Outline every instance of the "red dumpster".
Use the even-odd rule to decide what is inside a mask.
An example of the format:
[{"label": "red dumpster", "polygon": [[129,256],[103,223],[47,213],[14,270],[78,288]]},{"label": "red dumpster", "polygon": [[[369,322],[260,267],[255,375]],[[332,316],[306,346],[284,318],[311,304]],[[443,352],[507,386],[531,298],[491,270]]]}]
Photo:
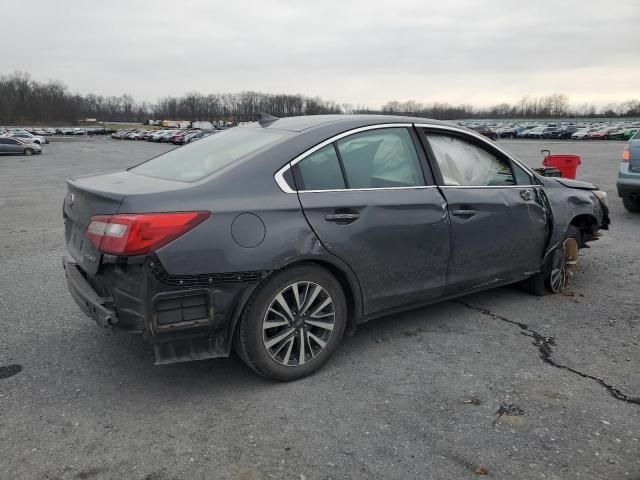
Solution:
[{"label": "red dumpster", "polygon": [[544,155],[543,164],[546,167],[552,167],[557,169],[561,172],[561,176],[565,178],[575,179],[578,166],[582,163],[579,155],[563,154],[553,154],[548,150],[543,150],[540,152]]}]

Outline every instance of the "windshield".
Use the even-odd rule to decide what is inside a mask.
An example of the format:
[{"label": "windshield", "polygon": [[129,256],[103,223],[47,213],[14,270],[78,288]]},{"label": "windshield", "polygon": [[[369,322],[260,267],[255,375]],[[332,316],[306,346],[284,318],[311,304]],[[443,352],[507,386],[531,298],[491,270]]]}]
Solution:
[{"label": "windshield", "polygon": [[196,181],[221,169],[258,150],[276,142],[285,136],[284,131],[249,128],[234,128],[217,134],[212,135],[197,142],[177,148],[130,169],[131,172],[152,177],[188,182]]}]

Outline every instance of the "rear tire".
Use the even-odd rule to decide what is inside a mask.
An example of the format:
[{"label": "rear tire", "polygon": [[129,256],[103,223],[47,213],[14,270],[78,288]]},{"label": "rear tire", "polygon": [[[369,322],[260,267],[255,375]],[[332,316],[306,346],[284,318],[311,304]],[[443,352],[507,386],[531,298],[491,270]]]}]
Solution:
[{"label": "rear tire", "polygon": [[571,284],[572,278],[576,270],[579,247],[581,244],[581,233],[575,226],[571,225],[568,229],[563,240],[551,254],[550,265],[543,271],[519,283],[518,286],[523,290],[533,295],[540,296],[547,295],[553,293],[563,293],[567,291]]},{"label": "rear tire", "polygon": [[327,270],[312,264],[302,264],[284,270],[268,278],[254,293],[247,303],[239,320],[234,337],[235,350],[244,363],[260,375],[280,381],[292,381],[309,375],[324,365],[339,346],[347,323],[347,304],[340,284]]},{"label": "rear tire", "polygon": [[622,199],[623,204],[626,210],[633,213],[639,213],[640,211],[640,199],[634,199],[629,196],[623,196]]},{"label": "rear tire", "polygon": [[23,155],[29,156],[33,155],[34,151],[33,149],[29,148],[25,148],[23,152],[25,154]]}]

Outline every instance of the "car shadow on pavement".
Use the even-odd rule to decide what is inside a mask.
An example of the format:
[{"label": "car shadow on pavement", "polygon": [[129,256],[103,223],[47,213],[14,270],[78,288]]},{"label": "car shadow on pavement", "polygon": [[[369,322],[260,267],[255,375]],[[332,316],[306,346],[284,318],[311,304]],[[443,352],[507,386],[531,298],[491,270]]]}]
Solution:
[{"label": "car shadow on pavement", "polygon": [[[71,362],[83,373],[107,383],[114,382],[125,388],[129,387],[142,388],[155,391],[160,395],[173,395],[178,391],[200,391],[206,392],[222,387],[226,390],[241,389],[260,389],[279,383],[261,377],[245,366],[233,352],[230,357],[155,366],[152,347],[139,336],[122,333],[107,333],[88,324],[78,332],[80,338],[76,340],[80,346],[75,349]],[[379,318],[358,326],[354,335],[345,337],[335,356],[315,376],[331,375],[332,371],[344,369],[358,368],[358,358],[368,362],[376,357],[376,344],[383,344],[390,349],[395,344],[402,349],[408,341],[418,342],[432,335],[465,335],[465,322],[456,321],[461,305],[453,301],[434,304]],[[514,288],[505,287],[462,298],[471,300],[480,296],[485,300],[489,297],[499,303],[503,301],[513,301],[515,295],[521,295]]]}]

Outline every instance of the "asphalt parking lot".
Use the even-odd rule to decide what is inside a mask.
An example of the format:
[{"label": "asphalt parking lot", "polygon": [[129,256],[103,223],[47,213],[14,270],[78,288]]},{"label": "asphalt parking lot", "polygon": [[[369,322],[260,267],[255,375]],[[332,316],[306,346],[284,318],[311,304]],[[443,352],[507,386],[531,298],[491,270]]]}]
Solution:
[{"label": "asphalt parking lot", "polygon": [[640,479],[640,273],[637,262],[640,251],[640,215],[627,214],[614,190],[623,142],[501,141],[503,145],[529,164],[539,166],[542,148],[583,155],[577,178],[594,182],[609,192],[613,228],[582,254],[571,294],[535,298],[512,288],[503,288],[369,322],[344,341],[335,358],[316,375],[287,385],[258,378],[236,358],[154,367],[151,349],[139,337],[107,334],[81,314],[67,292],[60,259],[65,253],[61,208],[67,176],[126,167],[174,147],[163,144],[86,138],[46,145],[41,156],[0,156],[0,368],[18,364],[22,371],[0,371],[0,479],[124,479],[155,480],[236,478],[250,480],[271,478],[300,479],[356,478],[393,479],[455,479],[476,478],[523,479]]}]

